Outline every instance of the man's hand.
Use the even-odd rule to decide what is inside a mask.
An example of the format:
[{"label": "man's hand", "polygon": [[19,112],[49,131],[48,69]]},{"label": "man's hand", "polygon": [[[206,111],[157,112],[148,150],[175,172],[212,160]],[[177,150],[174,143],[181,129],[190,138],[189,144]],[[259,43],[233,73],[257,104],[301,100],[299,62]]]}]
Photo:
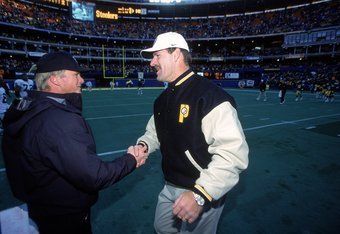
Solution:
[{"label": "man's hand", "polygon": [[173,214],[183,221],[185,222],[192,223],[197,219],[202,212],[203,211],[203,207],[199,206],[196,201],[193,195],[192,191],[186,191],[181,194],[176,200],[173,206]]},{"label": "man's hand", "polygon": [[148,159],[149,153],[146,153],[146,148],[140,145],[136,145],[134,146],[130,146],[128,149],[127,153],[128,153],[132,154],[135,158],[137,162],[136,167],[137,168],[144,164],[145,164],[147,157]]}]

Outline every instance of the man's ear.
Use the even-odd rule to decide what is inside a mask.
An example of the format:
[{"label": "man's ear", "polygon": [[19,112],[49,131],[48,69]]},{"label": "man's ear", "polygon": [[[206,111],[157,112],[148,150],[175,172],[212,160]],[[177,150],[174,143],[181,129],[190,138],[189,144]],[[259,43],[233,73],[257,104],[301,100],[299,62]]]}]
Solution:
[{"label": "man's ear", "polygon": [[174,52],[173,51],[174,59],[177,63],[178,60],[181,56],[182,55],[181,50],[180,48],[176,48]]},{"label": "man's ear", "polygon": [[52,75],[48,80],[49,85],[50,87],[55,86],[60,86],[60,80],[58,76],[54,75]]}]

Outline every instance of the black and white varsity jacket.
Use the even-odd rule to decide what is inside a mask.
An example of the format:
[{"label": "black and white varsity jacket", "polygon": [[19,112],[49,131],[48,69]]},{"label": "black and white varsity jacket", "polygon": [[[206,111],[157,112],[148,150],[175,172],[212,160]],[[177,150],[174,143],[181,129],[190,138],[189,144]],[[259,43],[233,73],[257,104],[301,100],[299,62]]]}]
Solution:
[{"label": "black and white varsity jacket", "polygon": [[247,168],[249,151],[241,125],[237,115],[234,98],[221,88],[190,70],[188,70],[170,84],[166,90],[154,101],[154,112],[147,125],[145,134],[136,141],[147,143],[150,153],[160,148],[162,155],[162,168],[166,182],[183,187],[201,194],[206,200],[211,201],[220,199],[238,182],[240,172]]}]

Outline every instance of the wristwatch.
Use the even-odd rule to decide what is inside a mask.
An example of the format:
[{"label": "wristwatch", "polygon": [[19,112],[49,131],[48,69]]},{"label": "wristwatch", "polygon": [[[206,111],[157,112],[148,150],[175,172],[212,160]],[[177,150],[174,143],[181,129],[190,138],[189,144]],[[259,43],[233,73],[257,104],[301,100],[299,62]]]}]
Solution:
[{"label": "wristwatch", "polygon": [[197,204],[200,206],[204,206],[205,202],[204,198],[198,194],[194,192],[193,191],[193,195]]}]

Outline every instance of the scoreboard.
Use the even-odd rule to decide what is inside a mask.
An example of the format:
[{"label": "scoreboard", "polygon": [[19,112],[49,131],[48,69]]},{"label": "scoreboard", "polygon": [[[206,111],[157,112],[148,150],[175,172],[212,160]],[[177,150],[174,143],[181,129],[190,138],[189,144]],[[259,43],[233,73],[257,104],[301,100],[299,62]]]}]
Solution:
[{"label": "scoreboard", "polygon": [[[160,14],[160,10],[155,6],[145,6],[133,4],[121,4],[113,3],[107,4],[96,1],[88,1],[72,0],[74,1],[66,0],[40,0],[35,3],[36,5],[39,1],[43,6],[51,6],[56,7],[56,6],[60,9],[66,9],[70,11],[71,16],[75,16],[76,13],[75,10],[80,8],[87,12],[93,12],[92,19],[98,19],[117,20],[120,18],[130,17],[151,16],[156,16]],[[79,12],[77,17],[73,17],[74,19],[83,20],[88,20],[92,16],[81,17]]]},{"label": "scoreboard", "polygon": [[160,10],[154,7],[154,9],[153,9],[149,7],[141,7],[137,5],[130,5],[130,6],[125,4],[124,6],[115,4],[111,4],[110,6],[101,5],[97,4],[96,9],[96,18],[99,19],[115,19],[133,17],[150,16],[148,17],[156,16],[160,14]]}]

